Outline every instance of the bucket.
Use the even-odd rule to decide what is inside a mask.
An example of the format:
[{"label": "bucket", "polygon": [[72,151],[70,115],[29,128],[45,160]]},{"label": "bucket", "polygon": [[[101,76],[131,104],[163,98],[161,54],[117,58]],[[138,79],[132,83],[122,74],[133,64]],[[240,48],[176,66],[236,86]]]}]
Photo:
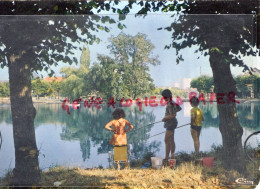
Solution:
[{"label": "bucket", "polygon": [[201,165],[203,165],[203,161],[202,158],[200,159],[196,159],[195,161],[195,165],[203,166]]},{"label": "bucket", "polygon": [[153,168],[157,169],[161,169],[162,167],[162,165],[163,159],[159,157],[151,157],[152,167]]},{"label": "bucket", "polygon": [[214,166],[213,165],[214,157],[204,157],[202,158],[203,166],[210,168]]},{"label": "bucket", "polygon": [[176,159],[168,159],[169,167],[173,169],[174,168],[175,168],[176,163]]}]

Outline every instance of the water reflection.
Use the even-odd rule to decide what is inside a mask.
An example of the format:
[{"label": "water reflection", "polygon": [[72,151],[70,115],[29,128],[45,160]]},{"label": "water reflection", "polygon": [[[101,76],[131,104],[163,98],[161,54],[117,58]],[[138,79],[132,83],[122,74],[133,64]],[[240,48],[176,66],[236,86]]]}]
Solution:
[{"label": "water reflection", "polygon": [[[49,123],[66,125],[62,128],[62,132],[60,135],[61,139],[67,141],[74,141],[76,140],[80,142],[80,148],[82,153],[82,157],[83,161],[90,158],[91,145],[89,144],[92,142],[94,147],[100,145],[97,149],[98,154],[106,153],[113,149],[109,142],[112,133],[104,129],[104,125],[112,119],[112,113],[114,109],[112,107],[108,108],[104,105],[101,110],[94,107],[88,108],[81,107],[80,109],[76,110],[70,109],[71,114],[69,115],[64,111],[63,111],[59,105],[36,105],[37,115],[35,121],[36,127],[44,123]],[[153,143],[146,146],[146,142],[149,137],[148,133],[151,129],[151,127],[147,127],[140,130],[143,132],[128,133],[128,142],[132,144],[133,149],[135,149],[132,153],[134,157],[139,157],[143,155],[146,151],[151,150],[156,152],[156,149],[158,149],[158,143]],[[131,122],[134,126],[136,128],[142,127],[144,123],[149,123],[154,122],[155,116],[152,111],[143,110],[141,113],[138,109],[138,107],[132,107],[124,108],[126,115],[126,119]]]},{"label": "water reflection", "polygon": [[4,105],[0,106],[0,123],[12,124],[10,123],[12,123],[11,108],[9,105]]},{"label": "water reflection", "polygon": [[260,103],[245,103],[241,105],[240,105],[237,107],[238,111],[238,115],[239,121],[242,126],[243,127],[247,128],[253,131],[260,130]]},{"label": "water reflection", "polygon": [[[69,115],[61,108],[61,104],[35,104],[37,114],[35,121],[37,145],[44,156],[40,154],[40,165],[42,169],[54,165],[63,165],[68,164],[74,166],[80,166],[84,165],[88,167],[98,166],[100,164],[107,166],[108,151],[112,150],[112,146],[108,143],[112,133],[104,129],[104,125],[112,119],[112,113],[114,109],[111,107],[103,106],[101,110],[94,107],[90,108],[86,108],[82,107],[77,110],[70,109],[71,114]],[[149,137],[160,132],[164,131],[162,123],[142,128],[137,131],[130,131],[128,134],[128,143],[132,145],[132,157],[137,159],[143,156],[147,151],[159,154],[164,155],[164,150],[163,135],[150,139]],[[11,110],[10,106],[0,106],[0,130],[4,138],[2,149],[0,152],[0,177],[3,173],[3,170],[14,167],[14,154],[12,132]],[[205,115],[201,140],[202,150],[208,150],[213,143],[213,138],[218,140],[218,144],[221,144],[221,137],[218,128],[218,117],[217,106],[215,103],[211,104],[207,103],[206,105],[200,105]],[[165,107],[158,107],[156,108],[146,107],[140,112],[137,107],[133,107],[124,108],[126,115],[126,119],[133,124],[135,128],[139,128],[153,122],[160,121],[164,115]],[[260,103],[245,103],[243,104],[238,104],[237,108],[239,120],[247,135],[254,131],[259,130],[260,122]],[[193,150],[192,140],[190,136],[189,127],[185,127],[176,132],[177,151],[189,151]],[[190,119],[189,114],[190,108],[189,103],[184,103],[182,112],[178,115],[179,125],[188,123]],[[207,142],[207,147],[203,144]]]},{"label": "water reflection", "polygon": [[210,104],[211,103],[207,103],[204,105],[200,105],[200,107],[202,110],[204,114],[205,120],[203,122],[203,127],[205,128],[214,127],[218,127],[219,122],[219,118],[217,109],[217,105],[216,103]]},{"label": "water reflection", "polygon": [[[237,106],[237,110],[239,121],[242,127],[253,131],[258,130],[260,129],[260,103],[256,103],[251,102],[253,103],[248,103],[238,104]],[[203,127],[207,128],[210,127],[218,127],[219,120],[217,108],[217,104],[215,103],[211,104],[207,103],[206,105],[202,105],[200,106],[202,109],[204,113],[206,119],[205,120],[203,123]]]}]

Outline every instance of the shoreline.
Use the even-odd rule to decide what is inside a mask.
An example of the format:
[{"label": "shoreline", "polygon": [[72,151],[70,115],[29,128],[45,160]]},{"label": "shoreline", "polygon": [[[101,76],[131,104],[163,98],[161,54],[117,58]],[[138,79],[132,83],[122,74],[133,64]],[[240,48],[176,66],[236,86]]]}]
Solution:
[{"label": "shoreline", "polygon": [[[59,98],[61,99],[50,99],[46,98],[37,100],[34,98],[33,99],[33,103],[37,103],[54,104],[62,104],[65,99]],[[260,99],[255,98],[249,99],[239,99],[239,98],[235,100],[241,102],[237,104],[244,103],[249,103],[260,102]],[[10,105],[10,98],[6,97],[2,98],[0,98],[0,105],[4,104],[5,105]],[[189,99],[183,97],[182,102],[189,102]],[[155,100],[154,102],[159,104],[160,102],[160,100]],[[210,100],[209,99],[205,99],[205,102],[210,102]],[[106,101],[101,102],[104,104],[105,104],[109,103]],[[82,104],[84,104],[84,101],[83,101],[79,103]],[[216,103],[216,99],[214,99],[213,102]],[[118,103],[121,101],[116,101],[114,102]],[[143,102],[146,99],[142,99]]]}]

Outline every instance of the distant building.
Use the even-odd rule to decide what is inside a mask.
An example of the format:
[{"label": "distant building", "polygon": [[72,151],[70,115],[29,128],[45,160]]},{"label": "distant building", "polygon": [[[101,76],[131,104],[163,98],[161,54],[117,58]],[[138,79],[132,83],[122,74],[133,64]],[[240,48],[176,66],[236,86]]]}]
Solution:
[{"label": "distant building", "polygon": [[171,86],[171,87],[176,88],[180,88],[180,84],[178,83],[173,83]]},{"label": "distant building", "polygon": [[190,84],[192,80],[191,78],[183,78],[181,79],[180,80],[180,88],[182,89],[186,89],[190,88]]},{"label": "distant building", "polygon": [[45,77],[43,80],[47,82],[51,82],[55,81],[59,82],[65,79],[66,78],[60,77]]},{"label": "distant building", "polygon": [[183,113],[184,117],[190,117],[190,111],[192,107],[191,107],[190,103],[184,103],[183,108]]},{"label": "distant building", "polygon": [[176,82],[171,85],[171,87],[183,89],[190,89],[190,84],[192,80],[191,78],[182,78],[178,81],[180,82]]}]

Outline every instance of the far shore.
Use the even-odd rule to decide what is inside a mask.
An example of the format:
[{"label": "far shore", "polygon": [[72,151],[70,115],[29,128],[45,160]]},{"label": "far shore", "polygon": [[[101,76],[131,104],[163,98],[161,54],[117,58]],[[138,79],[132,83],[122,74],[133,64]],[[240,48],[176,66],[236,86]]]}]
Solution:
[{"label": "far shore", "polygon": [[[33,103],[37,103],[54,104],[62,104],[65,99],[65,98],[60,97],[59,100],[57,97],[56,99],[52,98],[45,97],[41,97],[38,99],[37,100],[34,96],[33,99]],[[240,102],[241,103],[245,103],[260,102],[260,99],[256,98],[248,98],[244,99],[238,98],[236,100]],[[3,97],[1,98],[0,99],[0,104],[5,104],[10,105],[10,98],[8,97]],[[182,98],[182,101],[185,102],[189,102],[189,99],[187,98]],[[160,100],[155,100],[155,102],[159,104],[160,102]],[[209,102],[209,99],[205,99],[206,102]],[[103,103],[107,103],[107,100],[104,100]],[[85,102],[83,101],[79,103],[83,104]],[[116,101],[116,103],[119,103],[121,101]],[[213,102],[216,102],[216,99],[214,99]],[[145,100],[143,99],[142,99],[143,101]],[[149,99],[148,102],[149,104]],[[85,100],[84,98],[83,100]]]}]

